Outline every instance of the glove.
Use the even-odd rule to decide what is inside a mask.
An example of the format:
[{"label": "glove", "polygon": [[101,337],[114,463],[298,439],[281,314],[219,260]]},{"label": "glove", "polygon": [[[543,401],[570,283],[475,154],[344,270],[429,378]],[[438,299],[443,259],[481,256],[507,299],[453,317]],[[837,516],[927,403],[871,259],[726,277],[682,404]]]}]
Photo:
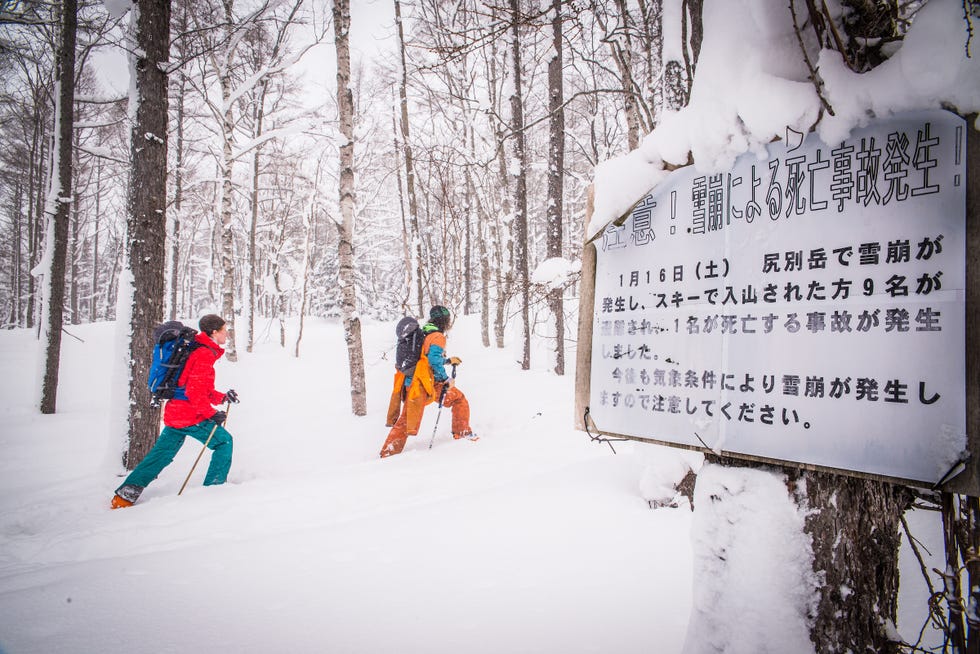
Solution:
[{"label": "glove", "polygon": [[448,359],[448,363],[452,365],[458,365],[462,363],[462,360],[458,357],[451,357]]},{"label": "glove", "polygon": [[239,398],[237,392],[233,389],[229,389],[225,394],[225,401],[232,403],[239,403]]},{"label": "glove", "polygon": [[212,422],[216,423],[217,425],[221,425],[225,422],[227,415],[225,411],[218,411],[210,418]]}]

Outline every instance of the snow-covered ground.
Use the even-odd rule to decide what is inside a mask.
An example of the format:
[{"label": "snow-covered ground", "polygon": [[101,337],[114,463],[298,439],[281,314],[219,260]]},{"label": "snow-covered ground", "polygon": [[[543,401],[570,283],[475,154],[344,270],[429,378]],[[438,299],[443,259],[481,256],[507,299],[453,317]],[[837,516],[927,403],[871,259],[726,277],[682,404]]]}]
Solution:
[{"label": "snow-covered ground", "polygon": [[[300,359],[267,341],[235,363],[218,362],[217,386],[239,390],[242,402],[231,410],[228,425],[235,438],[234,464],[226,486],[203,488],[206,453],[184,495],[176,494],[201,447],[191,441],[132,509],[109,511],[109,500],[123,473],[117,439],[107,433],[114,324],[72,326],[65,337],[58,414],[43,417],[31,407],[36,343],[28,330],[0,332],[0,487],[0,653],[115,652],[658,652],[704,651],[710,633],[688,633],[689,616],[713,612],[712,626],[725,625],[724,614],[743,616],[727,630],[728,652],[766,651],[765,642],[806,648],[796,609],[804,600],[790,585],[805,567],[784,550],[799,537],[798,524],[773,474],[708,470],[698,495],[720,485],[739,497],[720,521],[716,511],[691,512],[688,505],[650,510],[646,498],[700,459],[691,453],[632,443],[595,444],[573,426],[573,379],[541,371],[521,372],[511,351],[482,348],[477,318],[464,316],[450,335],[449,353],[463,358],[457,382],[470,400],[478,442],[451,441],[448,414],[440,419],[434,448],[426,449],[436,420],[433,407],[402,455],[379,460],[391,374],[392,323],[369,323],[364,327],[370,413],[361,419],[351,416],[345,346],[338,323],[308,320]],[[902,630],[913,642],[924,616],[925,592],[909,564]],[[741,553],[720,569],[709,550],[722,541]],[[729,582],[723,598],[703,590],[720,574]],[[935,529],[919,537],[936,543]],[[923,526],[933,519],[914,515]]]}]

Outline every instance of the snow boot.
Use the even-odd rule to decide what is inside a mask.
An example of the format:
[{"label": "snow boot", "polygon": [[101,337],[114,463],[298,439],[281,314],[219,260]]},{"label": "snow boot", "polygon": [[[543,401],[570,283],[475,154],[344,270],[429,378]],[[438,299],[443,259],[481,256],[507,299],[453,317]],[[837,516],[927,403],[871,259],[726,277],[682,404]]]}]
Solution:
[{"label": "snow boot", "polygon": [[113,509],[124,508],[132,506],[133,502],[130,501],[123,498],[118,495],[114,495],[111,501],[110,508]]},{"label": "snow boot", "polygon": [[131,484],[125,484],[116,490],[115,494],[111,502],[111,509],[123,508],[131,506],[135,503],[143,491],[143,487],[138,486]]},{"label": "snow boot", "polygon": [[469,430],[459,433],[453,433],[453,438],[456,440],[462,439],[464,438],[468,440],[473,441],[479,440],[479,436],[473,432]]}]

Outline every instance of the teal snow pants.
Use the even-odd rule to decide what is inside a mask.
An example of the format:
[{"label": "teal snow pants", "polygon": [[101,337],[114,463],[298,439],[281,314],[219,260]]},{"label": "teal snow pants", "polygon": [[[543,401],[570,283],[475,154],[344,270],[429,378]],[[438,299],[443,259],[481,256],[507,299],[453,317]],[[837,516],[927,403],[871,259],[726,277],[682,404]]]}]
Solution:
[{"label": "teal snow pants", "polygon": [[143,488],[156,479],[163,469],[172,462],[187,436],[191,437],[202,443],[207,441],[212,429],[216,429],[207,446],[212,450],[211,460],[204,481],[204,486],[222,484],[226,481],[232,460],[233,443],[231,434],[222,426],[217,426],[209,419],[191,426],[182,428],[164,427],[157,441],[152,449],[127,477],[122,486],[131,485]]}]

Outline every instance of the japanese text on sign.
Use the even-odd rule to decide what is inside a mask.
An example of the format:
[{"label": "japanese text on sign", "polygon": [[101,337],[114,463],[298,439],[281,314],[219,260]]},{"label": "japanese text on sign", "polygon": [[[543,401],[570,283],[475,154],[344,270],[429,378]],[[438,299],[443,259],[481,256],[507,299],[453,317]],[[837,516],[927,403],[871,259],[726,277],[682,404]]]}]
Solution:
[{"label": "japanese text on sign", "polygon": [[770,144],[766,160],[744,154],[730,172],[706,174],[690,167],[676,171],[636,206],[625,222],[606,228],[598,245],[590,404],[592,416],[603,431],[693,446],[704,444],[731,452],[927,482],[937,481],[965,449],[964,333],[965,235],[965,123],[951,112],[933,111],[907,114],[858,131],[842,144],[825,145],[812,133],[798,145]]}]

